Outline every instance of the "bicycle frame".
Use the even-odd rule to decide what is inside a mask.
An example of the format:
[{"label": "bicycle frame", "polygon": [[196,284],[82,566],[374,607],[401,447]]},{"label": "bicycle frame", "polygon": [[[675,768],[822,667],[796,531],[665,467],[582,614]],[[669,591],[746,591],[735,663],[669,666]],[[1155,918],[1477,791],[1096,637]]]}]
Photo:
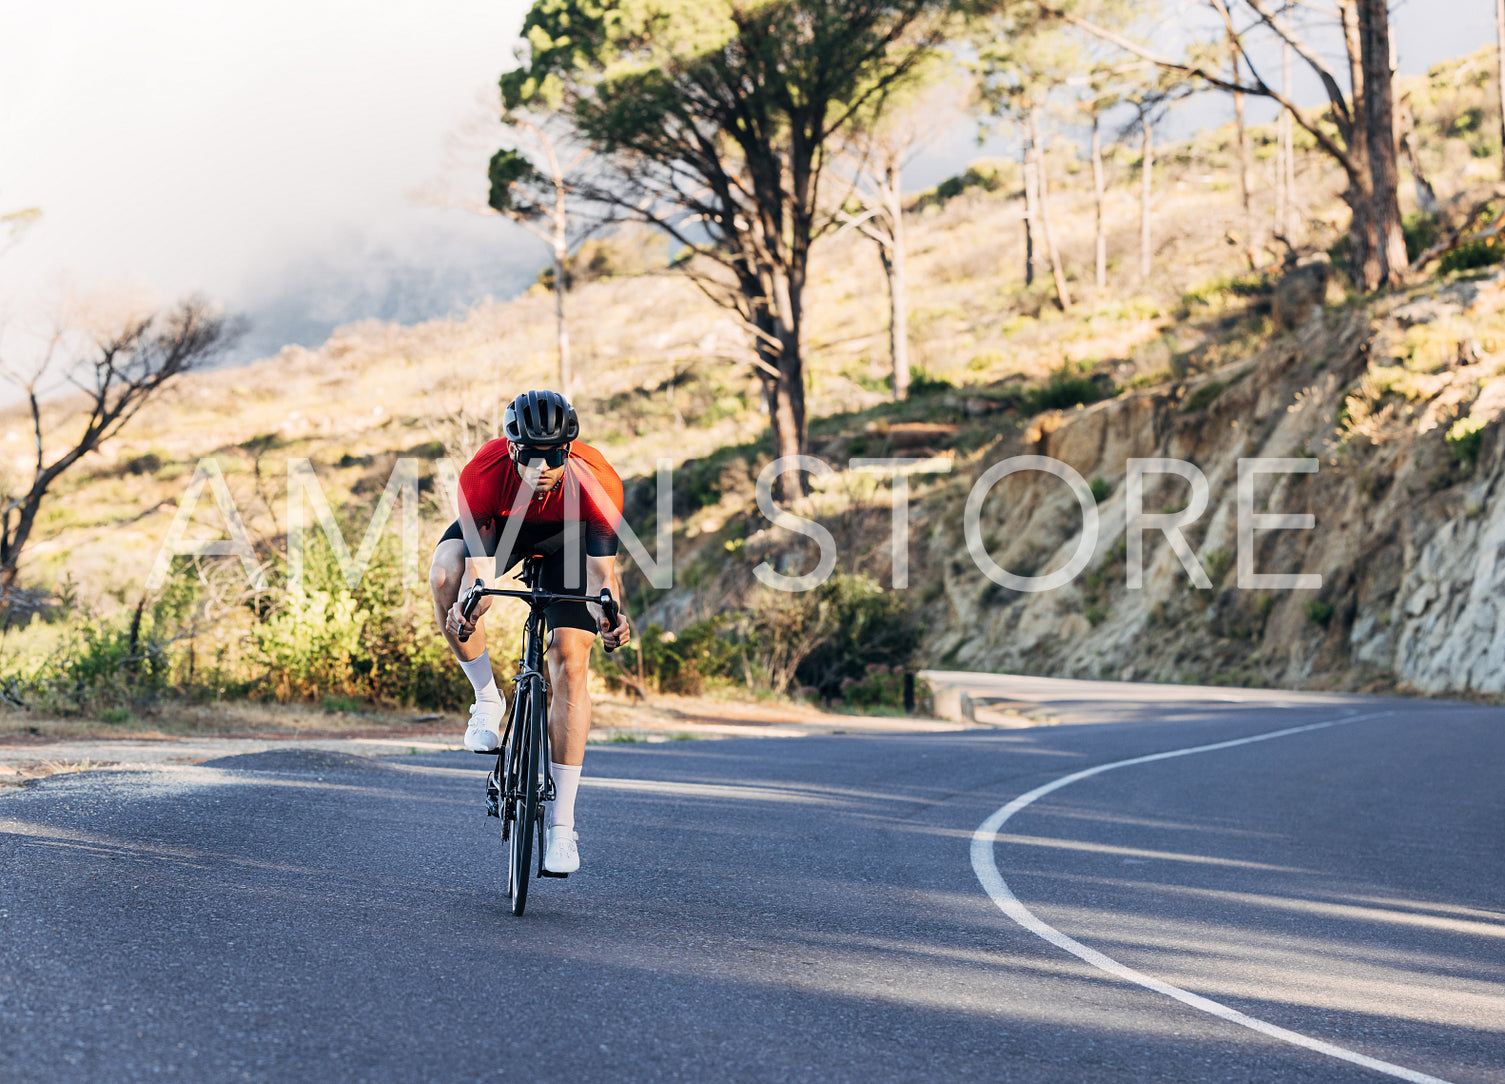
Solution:
[{"label": "bicycle frame", "polygon": [[[528,811],[535,811],[541,825],[543,804],[555,799],[555,788],[551,773],[547,713],[549,685],[545,669],[547,646],[547,606],[562,601],[599,604],[609,624],[616,626],[619,608],[608,590],[603,589],[598,596],[563,594],[545,591],[539,586],[543,559],[535,554],[525,559],[521,574],[527,590],[489,589],[477,578],[463,597],[462,614],[469,621],[483,596],[518,597],[529,604],[529,614],[525,622],[523,651],[514,685],[514,693],[495,766],[487,778],[487,813],[502,819],[501,839],[523,849],[524,869],[514,870],[509,859],[509,893],[515,891],[514,914],[521,914],[526,896],[526,851],[531,845],[531,840],[511,841],[511,831],[533,832],[537,826],[529,821]],[[568,876],[543,869],[544,851],[539,838],[537,876]],[[523,733],[524,726],[537,726],[531,734]],[[520,884],[511,885],[510,878],[520,878]]]}]

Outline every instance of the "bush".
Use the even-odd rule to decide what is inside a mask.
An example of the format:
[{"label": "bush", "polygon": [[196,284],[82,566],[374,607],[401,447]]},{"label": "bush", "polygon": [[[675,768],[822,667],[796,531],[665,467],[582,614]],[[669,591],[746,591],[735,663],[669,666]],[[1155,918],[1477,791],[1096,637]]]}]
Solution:
[{"label": "bush", "polygon": [[840,692],[845,703],[855,708],[868,709],[877,707],[902,708],[904,701],[903,692],[905,671],[903,667],[874,663],[866,665],[862,679],[849,677],[842,680]]},{"label": "bush", "polygon": [[[733,628],[741,615],[723,615],[695,623],[676,633],[667,631],[657,624],[650,624],[632,641],[618,661],[629,674],[636,674],[641,654],[643,682],[656,692],[698,696],[709,683],[733,679],[744,671],[744,644]],[[598,655],[597,668],[614,688],[622,686],[621,671]]]},{"label": "bush", "polygon": [[1204,409],[1217,399],[1226,388],[1226,383],[1215,380],[1200,386],[1188,396],[1182,408],[1184,412],[1194,412]]},{"label": "bush", "polygon": [[956,390],[956,385],[944,378],[931,373],[920,367],[915,367],[912,373],[909,388],[909,396],[926,396],[949,393]]},{"label": "bush", "polygon": [[1305,613],[1308,620],[1312,623],[1323,627],[1327,627],[1334,613],[1334,608],[1332,604],[1319,599],[1309,599],[1305,605]]},{"label": "bush", "polygon": [[1021,397],[1020,408],[1022,413],[1033,414],[1051,410],[1063,410],[1082,404],[1090,404],[1112,396],[1117,393],[1117,388],[1085,376],[1073,375],[1067,367],[1053,373],[1045,385],[1026,390]]},{"label": "bush", "polygon": [[1471,470],[1477,462],[1487,422],[1471,417],[1466,417],[1454,422],[1447,432],[1445,439],[1449,450],[1456,459]]},{"label": "bush", "polygon": [[869,706],[902,703],[903,675],[920,641],[921,629],[900,594],[884,591],[873,580],[861,575],[837,574],[817,589],[799,593],[767,592],[750,612],[736,611],[688,626],[676,633],[649,624],[614,663],[598,655],[595,666],[613,688],[624,687],[637,673],[640,652],[644,684],[656,692],[696,695],[716,682],[757,684],[782,695],[798,685],[805,695]]},{"label": "bush", "polygon": [[923,631],[901,593],[884,591],[875,581],[863,575],[837,574],[810,595],[818,617],[810,649],[793,670],[799,683],[817,688],[828,701],[843,696],[842,683],[848,679],[861,683],[868,675],[870,665],[881,665],[902,670],[911,663]]},{"label": "bush", "polygon": [[[322,535],[307,545],[304,586],[297,592],[287,592],[249,633],[253,664],[262,669],[254,679],[254,692],[280,701],[334,698],[444,709],[462,708],[469,702],[471,689],[434,624],[428,598],[401,587],[400,539],[385,536],[355,590],[348,587]],[[487,627],[493,658],[504,659],[520,633],[495,622]]]},{"label": "bush", "polygon": [[1468,270],[1496,264],[1505,259],[1505,245],[1498,237],[1491,237],[1462,245],[1444,254],[1439,261],[1439,272],[1444,273]]}]

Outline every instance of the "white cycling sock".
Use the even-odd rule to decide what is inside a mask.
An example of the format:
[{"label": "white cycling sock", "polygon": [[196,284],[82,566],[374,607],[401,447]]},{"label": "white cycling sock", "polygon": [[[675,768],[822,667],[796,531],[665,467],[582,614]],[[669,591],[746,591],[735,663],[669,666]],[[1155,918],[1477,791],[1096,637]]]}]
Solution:
[{"label": "white cycling sock", "polygon": [[480,656],[472,660],[461,660],[460,665],[473,687],[478,702],[487,701],[502,703],[503,699],[496,685],[492,671],[488,651],[483,651]]},{"label": "white cycling sock", "polygon": [[550,760],[550,770],[555,786],[555,800],[546,806],[546,827],[574,827],[574,805],[583,767],[576,765],[572,766],[556,763]]}]

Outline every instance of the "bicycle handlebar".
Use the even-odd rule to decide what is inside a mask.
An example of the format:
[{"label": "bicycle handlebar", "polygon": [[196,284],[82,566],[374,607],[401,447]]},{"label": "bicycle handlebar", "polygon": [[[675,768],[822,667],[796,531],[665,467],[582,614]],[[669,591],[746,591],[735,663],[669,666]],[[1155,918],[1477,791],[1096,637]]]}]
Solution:
[{"label": "bicycle handlebar", "polygon": [[[463,596],[462,615],[467,622],[471,619],[482,597],[495,596],[519,598],[529,602],[534,609],[561,601],[593,603],[601,607],[609,625],[615,629],[620,613],[618,604],[608,589],[603,588],[598,596],[562,594],[543,591],[526,591],[485,588],[483,579],[477,578]],[[458,635],[461,642],[467,641],[469,634],[462,629]],[[616,649],[606,645],[605,652],[610,653]]]}]

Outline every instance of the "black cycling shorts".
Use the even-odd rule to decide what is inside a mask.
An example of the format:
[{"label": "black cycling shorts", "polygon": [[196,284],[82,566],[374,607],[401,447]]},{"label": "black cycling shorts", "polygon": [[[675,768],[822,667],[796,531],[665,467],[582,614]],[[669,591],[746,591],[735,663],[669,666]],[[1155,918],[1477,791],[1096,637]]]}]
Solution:
[{"label": "black cycling shorts", "polygon": [[[585,548],[583,536],[574,547],[564,544],[564,536],[554,525],[542,532],[524,522],[510,559],[505,566],[507,570],[517,566],[526,555],[537,553],[544,555],[540,587],[549,592],[585,594]],[[545,619],[550,628],[564,627],[580,629],[595,634],[600,629],[584,602],[555,602],[545,609]],[[464,539],[458,519],[446,529],[440,540]],[[466,557],[495,557],[494,544],[491,551],[483,554],[472,553],[466,546]],[[574,576],[566,576],[570,556],[574,558]]]}]

